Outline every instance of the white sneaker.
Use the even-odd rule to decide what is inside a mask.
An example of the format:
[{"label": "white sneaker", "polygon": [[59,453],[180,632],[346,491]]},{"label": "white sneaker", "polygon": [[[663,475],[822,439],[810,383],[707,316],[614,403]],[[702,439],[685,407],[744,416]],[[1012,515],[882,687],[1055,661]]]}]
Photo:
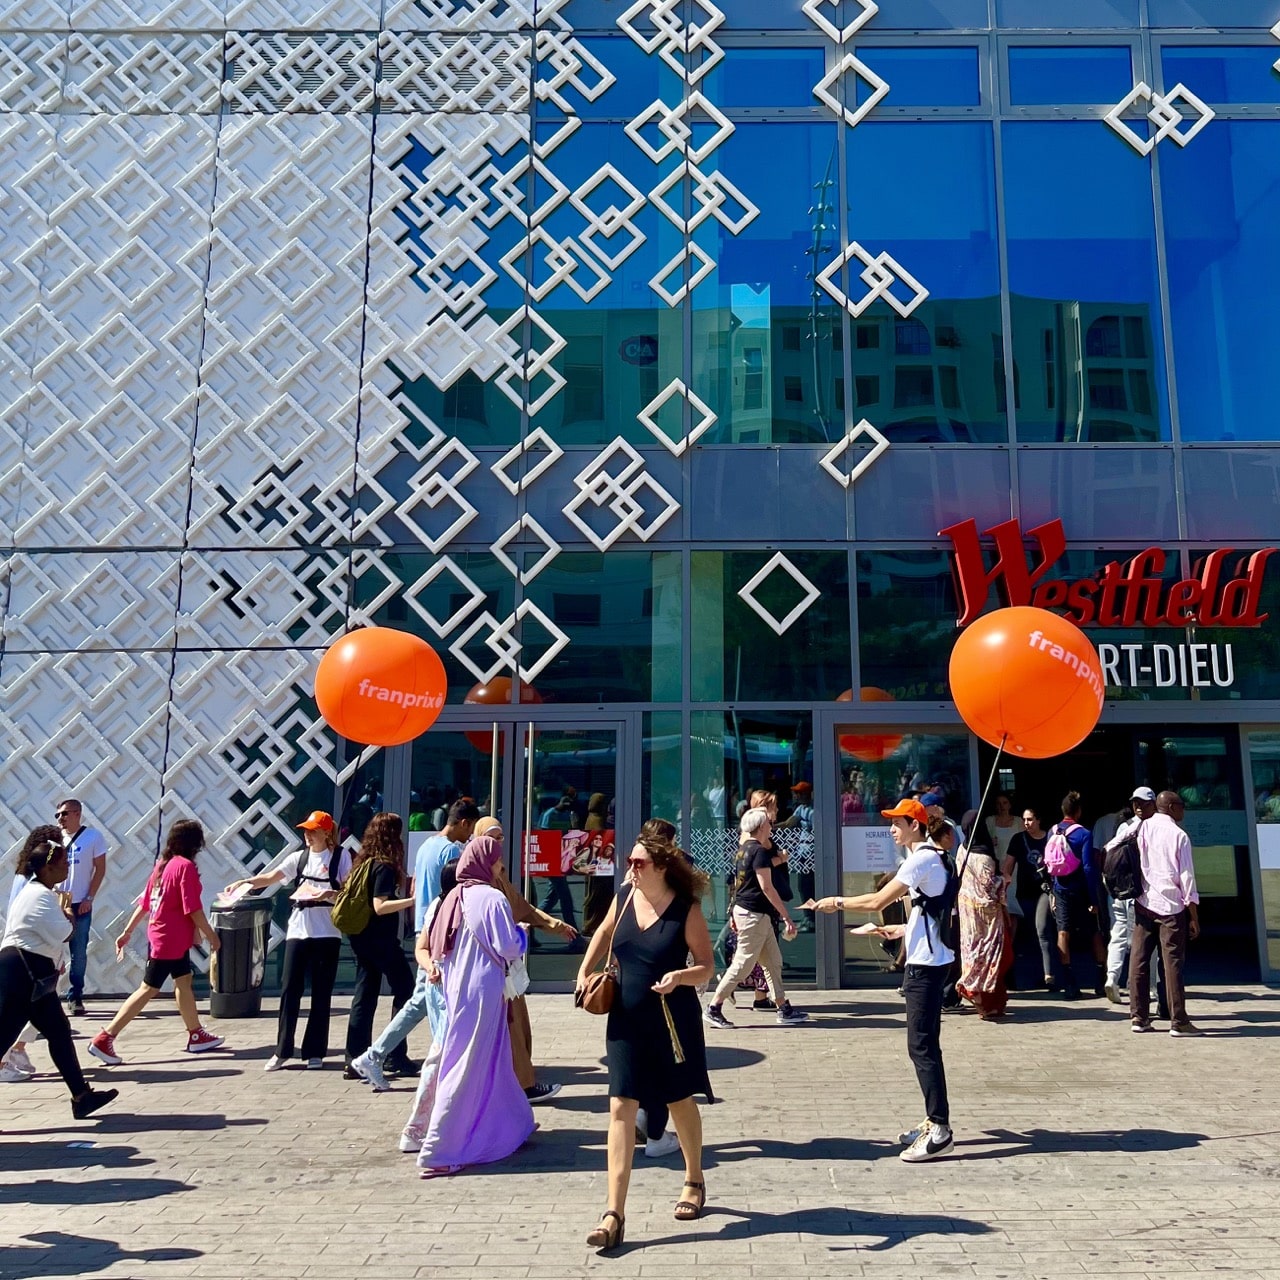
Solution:
[{"label": "white sneaker", "polygon": [[36,1069],[25,1050],[15,1048],[10,1050],[7,1059],[8,1064],[28,1075],[36,1075]]},{"label": "white sneaker", "polygon": [[7,1061],[0,1068],[0,1083],[17,1083],[29,1081],[33,1073],[25,1073],[11,1062]]},{"label": "white sneaker", "polygon": [[954,1144],[952,1130],[931,1123],[928,1129],[924,1130],[910,1146],[900,1153],[900,1160],[909,1163],[921,1163],[941,1157],[952,1151]]},{"label": "white sneaker", "polygon": [[319,1070],[324,1068],[324,1060],[321,1058],[309,1058],[306,1064],[306,1070]]},{"label": "white sneaker", "polygon": [[1121,1001],[1120,987],[1118,982],[1109,980],[1105,985],[1104,992],[1107,999],[1110,1003],[1119,1005]]},{"label": "white sneaker", "polygon": [[382,1064],[373,1055],[372,1050],[368,1050],[351,1061],[351,1068],[377,1092],[390,1091],[390,1086],[383,1071]]},{"label": "white sneaker", "polygon": [[273,1072],[281,1070],[286,1064],[288,1060],[277,1055],[273,1055],[264,1065],[263,1071],[268,1072]]},{"label": "white sneaker", "polygon": [[668,1130],[660,1138],[649,1140],[645,1145],[645,1156],[649,1158],[661,1158],[680,1151],[680,1145],[678,1137],[674,1130]]},{"label": "white sneaker", "polygon": [[418,1153],[425,1138],[425,1131],[419,1126],[410,1125],[405,1127],[399,1139],[399,1150],[404,1153]]},{"label": "white sneaker", "polygon": [[930,1128],[931,1122],[926,1118],[913,1127],[898,1134],[898,1142],[906,1147],[915,1143],[922,1133]]}]

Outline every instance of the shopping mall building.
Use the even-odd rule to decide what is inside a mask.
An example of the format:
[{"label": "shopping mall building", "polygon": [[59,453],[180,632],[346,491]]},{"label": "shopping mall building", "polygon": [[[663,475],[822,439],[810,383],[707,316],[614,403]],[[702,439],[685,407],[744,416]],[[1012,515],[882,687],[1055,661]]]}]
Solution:
[{"label": "shopping mall building", "polygon": [[[965,730],[948,698],[947,663],[959,622],[1007,599],[1053,606],[1087,624],[1108,686],[1099,730],[1066,758],[1002,767],[1001,787],[1051,817],[1063,791],[1079,789],[1091,824],[1144,783],[1182,793],[1204,904],[1193,978],[1239,981],[1280,976],[1280,440],[1274,377],[1280,345],[1280,0],[705,0],[0,0],[0,534],[3,538],[0,802],[8,848],[74,793],[114,852],[95,918],[90,988],[122,990],[138,979],[137,957],[117,968],[108,939],[140,888],[163,825],[188,814],[207,824],[206,890],[295,846],[294,825],[313,807],[342,809],[355,832],[381,806],[429,827],[438,805],[466,793],[503,818],[513,851],[528,830],[579,914],[588,880],[564,828],[615,831],[624,851],[643,818],[667,816],[714,879],[717,928],[739,807],[758,786],[780,795],[797,894],[867,887],[887,862],[879,806],[913,784],[940,783],[955,815],[973,804],[992,753]],[[360,760],[317,717],[314,664],[333,637],[372,621],[422,634],[445,659],[449,705],[419,741]],[[825,986],[884,982],[884,952],[826,918],[786,950],[793,977]],[[558,982],[577,964],[548,942],[534,957],[534,978]]]}]

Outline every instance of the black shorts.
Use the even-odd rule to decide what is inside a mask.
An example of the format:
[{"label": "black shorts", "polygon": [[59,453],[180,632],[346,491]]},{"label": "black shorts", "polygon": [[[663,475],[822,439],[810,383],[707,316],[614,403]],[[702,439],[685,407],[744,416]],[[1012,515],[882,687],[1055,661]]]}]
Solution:
[{"label": "black shorts", "polygon": [[191,975],[193,970],[189,954],[177,959],[163,959],[149,958],[144,971],[143,981],[145,985],[157,989],[161,988],[166,979],[171,978],[175,979]]},{"label": "black shorts", "polygon": [[1058,932],[1066,932],[1089,938],[1099,931],[1097,916],[1090,911],[1092,904],[1087,893],[1070,892],[1057,889],[1053,895],[1054,914]]}]

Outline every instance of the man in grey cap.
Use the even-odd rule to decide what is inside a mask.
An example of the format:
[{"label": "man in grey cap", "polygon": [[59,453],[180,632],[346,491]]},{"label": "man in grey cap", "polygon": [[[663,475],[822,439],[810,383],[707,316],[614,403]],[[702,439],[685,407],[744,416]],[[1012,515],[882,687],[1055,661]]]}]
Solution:
[{"label": "man in grey cap", "polygon": [[[1111,899],[1112,924],[1107,954],[1105,993],[1111,1003],[1120,1004],[1122,977],[1128,970],[1128,959],[1135,917],[1133,900],[1122,901]],[[1137,786],[1129,799],[1135,815],[1119,826],[1114,837],[1105,845],[1108,852],[1136,832],[1143,822],[1156,812],[1156,796],[1151,787]]]}]

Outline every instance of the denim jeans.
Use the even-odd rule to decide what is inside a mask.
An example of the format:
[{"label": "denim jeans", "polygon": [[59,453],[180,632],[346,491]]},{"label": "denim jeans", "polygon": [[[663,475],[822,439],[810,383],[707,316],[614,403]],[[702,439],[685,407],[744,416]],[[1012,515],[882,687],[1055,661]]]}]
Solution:
[{"label": "denim jeans", "polygon": [[430,985],[424,971],[419,970],[413,993],[370,1047],[370,1056],[381,1063],[396,1047],[404,1042],[412,1030],[428,1017],[428,989]]},{"label": "denim jeans", "polygon": [[72,908],[75,912],[73,927],[68,943],[70,955],[68,1001],[78,1001],[83,997],[92,915],[92,908],[83,914],[79,914],[78,908]]},{"label": "denim jeans", "polygon": [[929,966],[906,964],[903,986],[906,1007],[908,1050],[924,1097],[928,1120],[949,1127],[949,1104],[940,1041],[944,986],[947,978],[948,966]]}]

